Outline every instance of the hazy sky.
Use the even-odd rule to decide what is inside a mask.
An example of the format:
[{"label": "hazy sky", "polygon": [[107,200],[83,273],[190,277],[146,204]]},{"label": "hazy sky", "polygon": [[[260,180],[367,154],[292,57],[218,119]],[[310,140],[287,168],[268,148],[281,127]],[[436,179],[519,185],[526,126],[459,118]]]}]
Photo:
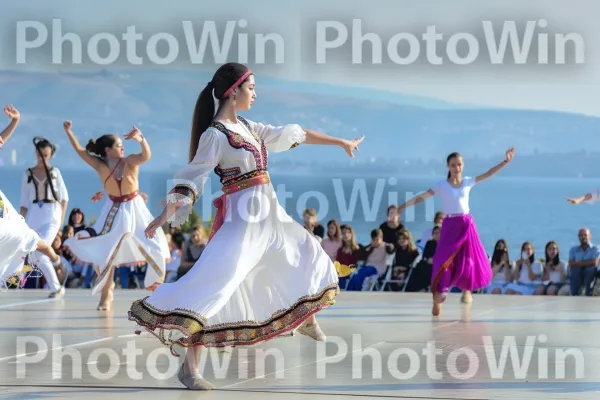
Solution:
[{"label": "hazy sky", "polygon": [[[87,57],[85,44],[93,34],[110,32],[119,39],[121,45],[119,62],[108,68],[124,67],[135,68],[155,67],[147,58],[145,44],[151,35],[164,32],[176,36],[179,46],[177,62],[162,68],[213,68],[214,57],[210,51],[206,55],[209,65],[191,65],[182,22],[191,20],[196,38],[200,37],[205,21],[216,21],[222,38],[225,21],[247,20],[247,27],[237,27],[232,40],[238,42],[238,33],[280,34],[284,47],[282,64],[274,64],[274,44],[267,45],[267,65],[252,65],[255,72],[286,79],[378,88],[433,97],[457,102],[508,107],[561,110],[600,115],[596,94],[600,88],[600,25],[596,21],[600,11],[600,3],[592,0],[582,1],[445,1],[353,0],[303,0],[299,2],[225,0],[202,2],[195,0],[159,1],[139,0],[91,2],[71,0],[54,0],[50,2],[21,0],[5,4],[1,14],[0,69],[54,70],[72,68],[69,44],[63,47],[63,65],[52,65],[52,55],[57,56],[56,49],[52,49],[52,18],[60,19],[63,31],[77,34],[83,41],[83,68],[99,68]],[[498,41],[506,21],[515,21],[521,40],[528,20],[533,21],[531,56],[525,65],[515,65],[509,49],[505,55],[505,64],[491,65],[483,21],[491,21]],[[41,49],[28,49],[26,64],[17,64],[17,25],[19,21],[34,21],[45,25],[48,30],[46,45]],[[317,64],[317,24],[332,21],[346,25],[348,37],[342,48],[329,50],[325,64]],[[362,65],[352,64],[353,18],[360,19],[364,33],[375,33],[382,43],[382,65],[372,65],[371,60],[372,48],[370,44],[363,45]],[[449,37],[457,33],[471,34],[479,48],[477,61],[463,65],[456,65],[449,61],[446,45]],[[416,37],[421,50],[418,60],[408,65],[399,65],[388,58],[387,43],[397,33]],[[575,45],[569,42],[565,56],[568,65],[555,65],[554,35],[574,33],[581,39],[582,64],[575,64]],[[128,64],[125,43],[121,37],[131,25],[145,37],[138,45],[137,54],[146,59],[141,66]],[[426,43],[421,36],[432,26],[445,37],[438,43],[437,54],[443,58],[443,65],[433,65],[431,54],[427,57]],[[547,66],[537,64],[539,34],[545,32],[550,49]],[[254,64],[254,40],[249,40],[249,63]],[[408,55],[408,44],[404,40],[399,48],[402,55]],[[458,47],[459,56],[466,55],[464,38]],[[226,61],[237,61],[237,51],[231,51]],[[334,32],[331,28],[329,35],[318,43],[333,40]],[[26,38],[32,41],[35,35],[32,28]]]}]

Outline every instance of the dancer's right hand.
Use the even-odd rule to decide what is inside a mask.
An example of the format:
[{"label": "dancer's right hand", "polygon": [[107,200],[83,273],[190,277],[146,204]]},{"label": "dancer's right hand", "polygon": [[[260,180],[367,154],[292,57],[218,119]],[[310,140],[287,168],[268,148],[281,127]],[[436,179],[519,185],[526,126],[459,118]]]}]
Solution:
[{"label": "dancer's right hand", "polygon": [[72,126],[72,122],[70,121],[65,121],[63,124],[64,129],[66,133],[69,133],[71,130]]}]

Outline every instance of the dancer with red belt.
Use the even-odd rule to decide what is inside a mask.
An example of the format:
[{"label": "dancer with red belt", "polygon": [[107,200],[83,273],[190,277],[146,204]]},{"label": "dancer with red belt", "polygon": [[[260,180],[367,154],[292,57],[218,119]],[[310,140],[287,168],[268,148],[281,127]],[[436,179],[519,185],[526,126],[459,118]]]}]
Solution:
[{"label": "dancer with red belt", "polygon": [[198,99],[194,115],[189,159],[191,163],[176,175],[178,184],[168,197],[168,205],[160,216],[148,226],[147,235],[152,238],[164,223],[181,224],[187,219],[192,206],[202,194],[204,184],[213,170],[220,176],[224,194],[216,202],[218,213],[207,247],[191,270],[178,281],[161,285],[151,296],[133,303],[129,314],[131,319],[155,335],[165,344],[189,347],[185,361],[178,375],[180,381],[190,389],[207,390],[214,387],[199,375],[198,361],[200,348],[253,345],[280,336],[286,335],[295,330],[318,341],[326,339],[315,318],[315,313],[333,304],[339,291],[336,267],[318,241],[279,205],[267,169],[267,151],[282,152],[303,143],[341,146],[351,158],[362,139],[348,140],[332,137],[293,125],[273,126],[250,121],[236,115],[236,110],[248,110],[256,97],[254,76],[246,66],[235,63],[228,63],[219,68]]},{"label": "dancer with red belt", "polygon": [[114,287],[114,268],[127,265],[148,265],[145,277],[146,288],[153,289],[164,281],[166,265],[171,256],[164,232],[161,229],[153,239],[146,238],[144,229],[154,219],[140,194],[138,178],[140,165],[148,161],[151,156],[149,145],[136,126],[125,136],[125,140],[135,140],[141,144],[143,152],[125,156],[122,140],[117,135],[104,135],[96,140],[90,140],[85,149],[80,145],[71,129],[72,124],[69,120],[63,124],[65,131],[74,149],[81,158],[96,171],[103,183],[103,189],[108,193],[108,197],[94,226],[78,233],[73,237],[65,241],[64,245],[81,264],[91,264],[95,266],[97,276],[91,293],[102,293],[97,310],[109,310],[112,304]]}]

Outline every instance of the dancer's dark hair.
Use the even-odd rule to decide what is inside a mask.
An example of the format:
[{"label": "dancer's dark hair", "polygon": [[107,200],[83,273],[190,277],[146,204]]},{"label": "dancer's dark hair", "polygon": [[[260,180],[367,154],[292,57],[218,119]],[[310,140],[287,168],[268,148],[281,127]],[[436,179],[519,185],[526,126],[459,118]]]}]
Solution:
[{"label": "dancer's dark hair", "polygon": [[[453,152],[447,156],[447,165],[449,165],[450,161],[453,159],[457,158],[461,158],[462,157],[460,153],[456,152]],[[449,178],[451,177],[451,173],[449,170],[448,173],[447,178]]]},{"label": "dancer's dark hair", "polygon": [[[221,66],[215,73],[211,81],[205,87],[199,95],[195,106],[192,123],[191,136],[189,155],[189,163],[193,160],[198,148],[200,138],[203,132],[206,131],[212,122],[217,110],[215,110],[215,105],[213,97],[213,88],[215,97],[221,104],[225,99],[225,95],[232,87],[241,77],[249,71],[248,67],[242,64],[236,63],[228,63]],[[239,87],[249,78],[248,77],[243,81],[238,86]]]},{"label": "dancer's dark hair", "polygon": [[56,146],[47,139],[42,137],[34,137],[33,142],[34,146],[42,161],[45,170],[47,182],[48,182],[53,195],[55,199],[58,199],[51,177],[49,169],[44,157],[41,151],[46,148],[51,148],[51,158],[55,154],[56,150]]},{"label": "dancer's dark hair", "polygon": [[86,146],[86,151],[92,155],[97,157],[102,158],[106,157],[106,148],[112,148],[116,141],[117,137],[112,134],[106,134],[96,139],[90,139]]}]

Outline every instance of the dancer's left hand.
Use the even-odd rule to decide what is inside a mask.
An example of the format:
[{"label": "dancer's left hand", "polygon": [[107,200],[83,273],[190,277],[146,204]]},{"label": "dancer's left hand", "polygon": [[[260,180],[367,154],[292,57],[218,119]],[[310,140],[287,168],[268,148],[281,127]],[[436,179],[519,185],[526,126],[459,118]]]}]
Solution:
[{"label": "dancer's left hand", "polygon": [[149,224],[145,230],[146,237],[150,239],[154,238],[155,232],[163,226],[167,221],[167,219],[164,210],[163,213],[162,213]]},{"label": "dancer's left hand", "polygon": [[20,114],[18,110],[12,105],[9,105],[4,108],[4,110],[5,114],[10,118],[14,120],[19,120],[20,118]]},{"label": "dancer's left hand", "polygon": [[353,151],[355,150],[359,150],[358,144],[362,142],[364,140],[364,136],[360,136],[362,137],[352,140],[344,140],[342,147],[343,147],[346,152],[351,158],[355,158]]},{"label": "dancer's left hand", "polygon": [[583,198],[572,198],[566,197],[566,200],[570,203],[574,205],[576,205],[580,204],[583,200]]},{"label": "dancer's left hand", "polygon": [[131,131],[127,134],[125,136],[125,140],[130,140],[132,139],[140,143],[143,141],[143,137],[141,131],[135,126],[133,126]]}]

